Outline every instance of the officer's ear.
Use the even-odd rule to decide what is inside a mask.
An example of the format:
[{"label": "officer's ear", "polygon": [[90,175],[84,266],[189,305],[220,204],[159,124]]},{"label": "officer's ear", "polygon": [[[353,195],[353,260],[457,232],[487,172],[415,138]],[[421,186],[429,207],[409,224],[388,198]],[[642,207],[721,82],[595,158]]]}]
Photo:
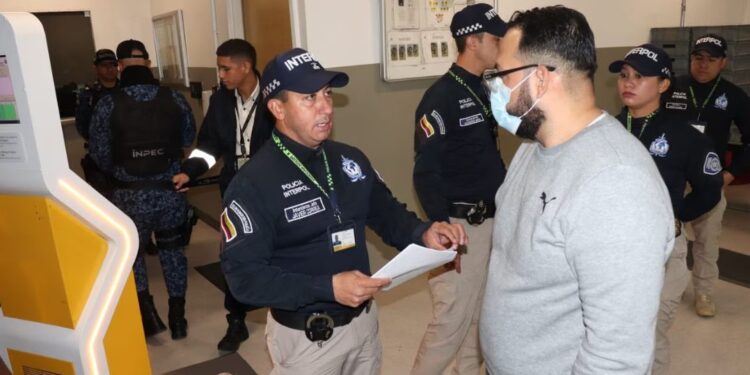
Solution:
[{"label": "officer's ear", "polygon": [[283,120],[285,116],[285,110],[284,112],[283,102],[278,98],[270,98],[267,103],[267,108],[277,120]]},{"label": "officer's ear", "polygon": [[472,50],[476,49],[479,44],[481,43],[482,39],[482,33],[474,33],[476,34],[471,34],[466,37],[466,47],[471,50]]},{"label": "officer's ear", "polygon": [[662,94],[668,90],[671,84],[671,80],[669,78],[661,77],[660,78],[658,85],[658,90],[659,94]]},{"label": "officer's ear", "polygon": [[253,72],[253,68],[251,63],[249,60],[245,59],[241,61],[241,65],[243,73],[248,74]]}]

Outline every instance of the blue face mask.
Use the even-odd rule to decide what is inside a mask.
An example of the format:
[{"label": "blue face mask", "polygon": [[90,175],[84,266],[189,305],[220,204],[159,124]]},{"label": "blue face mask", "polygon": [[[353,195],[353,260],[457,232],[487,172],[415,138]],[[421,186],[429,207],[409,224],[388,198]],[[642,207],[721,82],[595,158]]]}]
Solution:
[{"label": "blue face mask", "polygon": [[508,113],[506,107],[511,99],[511,93],[532,76],[533,72],[528,75],[512,88],[508,88],[504,83],[500,77],[493,78],[489,81],[485,81],[490,93],[489,98],[493,115],[499,126],[507,130],[511,133],[515,135],[524,117],[535,107],[539,100],[538,98],[529,109],[525,113],[520,116],[515,116]]}]

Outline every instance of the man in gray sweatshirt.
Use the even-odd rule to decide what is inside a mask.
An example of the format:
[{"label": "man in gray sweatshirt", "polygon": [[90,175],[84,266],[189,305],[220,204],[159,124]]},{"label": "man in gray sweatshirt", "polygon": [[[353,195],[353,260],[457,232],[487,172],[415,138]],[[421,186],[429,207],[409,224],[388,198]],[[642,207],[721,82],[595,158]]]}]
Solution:
[{"label": "man in gray sweatshirt", "polygon": [[649,374],[653,354],[655,325],[665,266],[674,240],[674,221],[669,195],[651,157],[641,144],[620,125],[616,119],[596,107],[592,82],[596,67],[594,36],[584,16],[575,10],[558,6],[534,9],[514,14],[501,43],[496,72],[484,74],[493,112],[500,126],[533,142],[523,144],[514,157],[505,180],[496,197],[497,211],[487,286],[480,322],[481,344],[489,374]]}]

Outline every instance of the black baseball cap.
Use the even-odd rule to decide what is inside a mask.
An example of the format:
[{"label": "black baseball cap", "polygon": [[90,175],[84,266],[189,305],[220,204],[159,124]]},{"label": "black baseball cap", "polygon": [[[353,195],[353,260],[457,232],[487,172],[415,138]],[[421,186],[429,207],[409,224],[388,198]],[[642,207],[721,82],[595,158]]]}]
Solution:
[{"label": "black baseball cap", "polygon": [[491,6],[485,3],[477,3],[479,4],[469,5],[458,12],[454,14],[450,26],[450,30],[454,38],[460,37],[482,32],[486,32],[502,38],[507,30],[507,25],[498,15],[495,9]]},{"label": "black baseball cap", "polygon": [[117,58],[115,54],[112,50],[108,49],[101,49],[96,51],[95,56],[93,62],[93,64],[98,65],[103,62],[117,62]]},{"label": "black baseball cap", "polygon": [[307,94],[315,92],[327,85],[334,87],[342,87],[348,85],[349,79],[347,73],[326,70],[314,57],[310,52],[300,48],[293,48],[274,57],[266,66],[262,75],[261,82],[262,96],[267,100],[274,97],[282,90],[287,90]]},{"label": "black baseball cap", "polygon": [[131,39],[121,42],[117,47],[117,59],[134,58],[139,58],[148,59],[149,57],[148,53],[143,43],[140,41]]},{"label": "black baseball cap", "polygon": [[643,76],[659,76],[672,79],[672,64],[670,56],[662,49],[651,44],[643,44],[629,51],[625,56],[623,60],[619,60],[612,62],[609,66],[609,71],[613,73],[617,73],[621,71],[622,67],[626,64],[632,67]]},{"label": "black baseball cap", "polygon": [[694,54],[700,51],[705,51],[713,57],[726,57],[727,45],[726,40],[722,37],[716,34],[709,33],[700,37],[696,39],[691,54]]}]

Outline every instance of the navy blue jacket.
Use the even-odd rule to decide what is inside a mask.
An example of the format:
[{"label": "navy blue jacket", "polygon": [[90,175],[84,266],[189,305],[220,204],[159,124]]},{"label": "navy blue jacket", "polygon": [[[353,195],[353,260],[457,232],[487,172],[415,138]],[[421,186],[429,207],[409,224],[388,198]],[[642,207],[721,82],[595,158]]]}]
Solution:
[{"label": "navy blue jacket", "polygon": [[[631,133],[638,138],[649,151],[669,191],[675,217],[684,222],[691,221],[712,209],[720,200],[723,183],[720,160],[707,137],[689,125],[688,119],[684,114],[661,110],[648,120],[645,130],[642,126],[647,118],[631,119]],[[623,125],[627,124],[627,107],[617,117]],[[686,183],[690,183],[691,191],[685,196]]]},{"label": "navy blue jacket", "polygon": [[242,303],[290,311],[308,312],[323,311],[332,312],[351,309],[335,302],[331,276],[341,272],[355,270],[370,274],[364,227],[369,227],[389,245],[402,249],[412,242],[421,244],[421,236],[430,224],[421,221],[401,203],[394,198],[361,151],[353,147],[333,141],[326,141],[318,150],[307,148],[280,134],[281,141],[306,167],[327,192],[328,187],[321,149],[325,150],[331,172],[342,221],[353,223],[356,247],[334,252],[329,227],[337,224],[331,202],[278,148],[272,141],[268,141],[238,173],[226,191],[220,223],[224,238],[224,249],[221,255],[222,267],[232,294]]},{"label": "navy blue jacket", "polygon": [[[689,76],[684,76],[677,79],[673,90],[666,93],[663,102],[667,109],[687,114],[690,120],[699,120],[707,122],[705,133],[712,142],[714,148],[721,159],[723,167],[736,177],[747,171],[750,167],[750,98],[743,90],[725,79],[719,77],[720,81],[711,95],[705,108],[701,111],[695,106],[701,107],[717,80],[702,84],[695,81]],[[724,159],[730,135],[730,127],[733,121],[741,132],[742,151],[735,157],[730,166]],[[696,97],[694,99],[690,91],[691,86]]]},{"label": "navy blue jacket", "polygon": [[[489,103],[479,77],[473,75],[454,63],[448,72],[434,83],[425,93],[415,113],[415,163],[413,173],[413,183],[420,202],[428,217],[435,221],[448,221],[450,203],[455,202],[477,203],[480,199],[494,204],[494,197],[506,174],[506,169],[497,146],[497,125],[491,113]],[[471,91],[450,74],[455,74]]]},{"label": "navy blue jacket", "polygon": [[[196,148],[213,156],[217,159],[222,158],[224,162],[219,179],[220,192],[223,194],[236,172],[237,123],[235,115],[236,99],[234,91],[221,86],[219,90],[211,96],[208,109],[198,134]],[[250,141],[249,157],[254,155],[258,150],[269,138],[273,124],[270,113],[264,105],[259,104],[256,110]],[[193,157],[185,160],[182,165],[181,171],[187,174],[192,182],[209,169],[206,161],[200,158]],[[260,94],[256,100],[261,104],[263,99]]]}]

